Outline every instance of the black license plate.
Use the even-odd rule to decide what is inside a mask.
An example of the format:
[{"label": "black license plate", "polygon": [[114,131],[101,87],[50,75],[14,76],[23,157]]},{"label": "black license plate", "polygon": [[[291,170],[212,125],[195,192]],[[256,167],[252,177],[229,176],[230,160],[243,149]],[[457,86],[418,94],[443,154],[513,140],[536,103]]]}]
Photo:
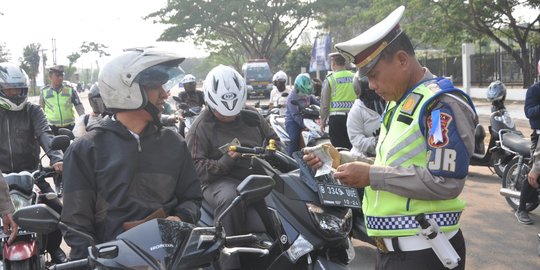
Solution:
[{"label": "black license plate", "polygon": [[360,208],[361,206],[360,198],[359,198],[357,190],[354,188],[341,185],[329,184],[318,184],[319,190],[318,194],[322,204],[329,206],[336,206],[356,208]]}]

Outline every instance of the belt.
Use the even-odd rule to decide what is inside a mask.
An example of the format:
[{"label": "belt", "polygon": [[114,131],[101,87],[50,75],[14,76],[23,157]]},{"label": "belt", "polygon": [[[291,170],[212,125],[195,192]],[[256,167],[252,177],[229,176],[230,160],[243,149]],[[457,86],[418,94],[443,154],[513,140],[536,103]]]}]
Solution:
[{"label": "belt", "polygon": [[347,116],[348,114],[348,112],[330,112],[329,115],[332,116],[339,115],[343,116]]},{"label": "belt", "polygon": [[[415,235],[414,236],[396,237],[392,238],[380,237],[373,237],[374,240],[378,249],[381,253],[385,253],[399,251],[404,251],[402,252],[411,251],[416,251],[421,250],[428,249],[432,247],[427,239],[426,240],[423,236]],[[457,234],[458,230],[454,231],[448,232],[443,233],[449,240]]]}]

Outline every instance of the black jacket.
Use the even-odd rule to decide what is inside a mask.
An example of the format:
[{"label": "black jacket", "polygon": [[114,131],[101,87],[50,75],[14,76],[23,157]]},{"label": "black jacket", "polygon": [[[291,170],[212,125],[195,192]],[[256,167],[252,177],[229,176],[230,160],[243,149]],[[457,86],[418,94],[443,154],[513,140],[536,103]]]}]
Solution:
[{"label": "black jacket", "polygon": [[527,91],[526,96],[524,108],[525,114],[528,119],[529,119],[530,125],[532,129],[540,129],[540,81],[530,86]]},{"label": "black jacket", "polygon": [[[39,164],[40,144],[45,152],[49,151],[49,146],[53,136],[51,129],[42,109],[37,105],[28,102],[25,107],[20,111],[11,111],[0,108],[0,170],[5,173],[36,170]],[[63,155],[61,151],[52,151],[47,154],[52,164],[62,161]]]},{"label": "black jacket", "polygon": [[[191,157],[185,142],[180,135],[168,129],[159,130],[150,123],[140,135],[139,141],[120,123],[107,116],[89,132],[74,142],[67,150],[64,165],[64,208],[61,219],[67,224],[91,235],[100,243],[112,240],[123,231],[122,226],[124,222],[143,219],[158,209],[163,208],[168,215],[178,216],[185,222],[195,223],[199,219],[201,199],[200,183],[197,178]],[[71,257],[77,259],[87,256],[88,241],[70,232],[65,232],[65,240],[71,248]]]}]

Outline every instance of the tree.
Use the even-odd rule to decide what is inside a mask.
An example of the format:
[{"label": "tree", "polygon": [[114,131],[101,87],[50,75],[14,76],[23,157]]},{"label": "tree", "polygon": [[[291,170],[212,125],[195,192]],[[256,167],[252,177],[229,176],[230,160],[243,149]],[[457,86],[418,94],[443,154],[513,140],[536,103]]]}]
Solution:
[{"label": "tree", "polygon": [[[91,42],[84,41],[80,48],[80,54],[81,56],[85,54],[97,53],[98,57],[100,58],[104,56],[110,56],[110,54],[105,50],[109,47],[105,45],[100,43],[89,41]],[[94,73],[96,73],[96,72],[92,72],[92,77],[91,75],[90,81],[93,81],[93,78],[98,76],[94,76]],[[98,74],[99,72],[99,67],[97,59],[96,62],[97,72]]]},{"label": "tree", "polygon": [[307,69],[309,68],[311,55],[311,45],[304,45],[290,52],[287,57],[285,62],[284,69],[288,76],[294,79],[297,75],[301,73],[301,68],[303,67]]},{"label": "tree", "polygon": [[72,78],[73,75],[77,69],[73,66],[76,61],[81,57],[81,54],[76,52],[74,52],[67,56],[69,62],[68,67],[65,73],[66,73],[65,76],[69,81],[73,81]]},{"label": "tree", "polygon": [[10,60],[10,54],[8,49],[6,48],[5,43],[0,43],[0,62],[9,62]]},{"label": "tree", "polygon": [[297,42],[299,37],[309,24],[312,18],[314,5],[311,1],[279,0],[222,0],[210,1],[188,0],[169,0],[165,8],[148,15],[146,19],[153,18],[155,23],[172,25],[162,33],[159,40],[168,41],[183,41],[187,38],[191,38],[196,44],[204,46],[211,52],[225,52],[228,46],[234,46],[241,49],[242,53],[251,58],[265,58],[276,64],[282,62],[285,56]]},{"label": "tree", "polygon": [[[523,87],[526,88],[533,83],[534,66],[529,57],[529,52],[528,43],[533,33],[540,33],[540,12],[537,11],[540,7],[540,1],[510,0],[501,0],[497,1],[485,0],[470,0],[466,2],[446,0],[430,1],[435,7],[438,13],[442,14],[441,19],[450,24],[460,27],[467,31],[471,36],[484,35],[488,37],[513,57],[523,72]],[[528,23],[517,17],[515,11],[519,8],[524,8],[528,10],[536,10],[535,16]],[[514,50],[510,43],[516,43],[519,47],[519,51]]]},{"label": "tree", "polygon": [[23,48],[23,56],[20,60],[21,64],[21,68],[26,72],[30,79],[31,84],[30,88],[35,95],[37,95],[36,86],[36,78],[39,72],[40,55],[39,54],[41,46],[39,43],[32,43]]}]

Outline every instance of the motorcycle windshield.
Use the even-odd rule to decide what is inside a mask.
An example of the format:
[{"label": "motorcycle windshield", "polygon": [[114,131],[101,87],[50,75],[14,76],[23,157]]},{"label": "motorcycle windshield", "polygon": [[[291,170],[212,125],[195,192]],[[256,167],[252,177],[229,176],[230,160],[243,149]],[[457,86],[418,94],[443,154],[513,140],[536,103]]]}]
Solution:
[{"label": "motorcycle windshield", "polygon": [[172,221],[164,219],[153,219],[137,226],[117,236],[117,239],[125,239],[130,241],[146,252],[163,265],[168,267],[173,262],[175,250],[181,248],[184,242],[186,242],[192,230],[195,226],[191,224],[183,222]]},{"label": "motorcycle windshield", "polygon": [[5,180],[8,185],[10,190],[17,190],[21,192],[26,195],[31,195],[32,193],[34,183],[34,179],[30,173],[26,171],[21,171],[23,172],[15,173],[3,174]]}]

